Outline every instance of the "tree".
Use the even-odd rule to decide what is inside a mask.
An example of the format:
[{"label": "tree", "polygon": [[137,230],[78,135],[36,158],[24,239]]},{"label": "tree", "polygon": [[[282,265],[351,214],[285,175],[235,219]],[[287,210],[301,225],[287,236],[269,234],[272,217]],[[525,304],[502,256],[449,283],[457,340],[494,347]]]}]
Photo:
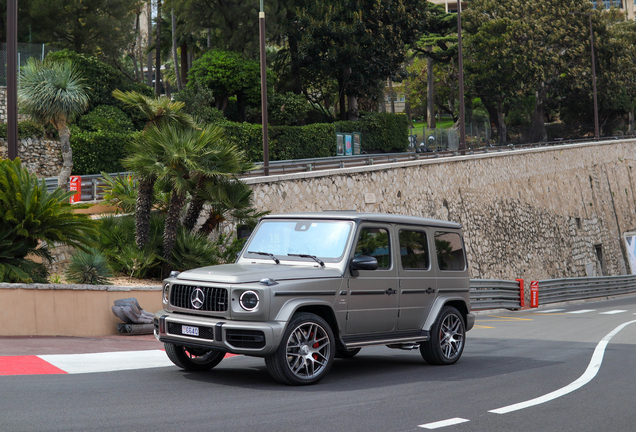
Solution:
[{"label": "tree", "polygon": [[89,105],[89,97],[83,79],[72,62],[62,62],[46,61],[42,63],[30,58],[26,65],[21,69],[20,76],[21,85],[18,91],[18,100],[23,112],[31,116],[35,120],[43,124],[51,123],[59,133],[62,148],[63,166],[58,177],[58,187],[66,189],[73,165],[72,154],[70,143],[70,131],[67,124],[77,115],[85,111]]},{"label": "tree", "polygon": [[[138,248],[142,249],[149,243],[150,223],[150,216],[153,200],[153,193],[156,175],[152,165],[156,159],[156,155],[139,150],[139,144],[137,141],[135,145],[138,151],[121,162],[125,167],[136,172],[139,177],[137,201],[135,214],[136,242]],[[186,127],[195,128],[196,126],[191,116],[183,112],[184,102],[172,101],[166,97],[152,98],[133,92],[123,92],[115,89],[112,95],[128,106],[135,108],[140,111],[147,121],[146,128],[155,127],[160,128],[172,123],[179,124]]]}]

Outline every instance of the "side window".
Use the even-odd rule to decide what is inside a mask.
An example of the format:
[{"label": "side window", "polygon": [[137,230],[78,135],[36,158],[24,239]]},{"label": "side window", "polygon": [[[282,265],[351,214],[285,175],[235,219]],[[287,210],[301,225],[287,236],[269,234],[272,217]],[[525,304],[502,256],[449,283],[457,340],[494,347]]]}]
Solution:
[{"label": "side window", "polygon": [[388,269],[391,265],[390,256],[390,247],[388,231],[386,229],[378,228],[368,228],[364,227],[360,232],[357,245],[356,244],[355,256],[366,255],[375,257],[378,262],[378,268]]},{"label": "side window", "polygon": [[430,261],[426,233],[422,231],[400,230],[399,233],[400,255],[401,263],[403,269],[429,269]]},{"label": "side window", "polygon": [[465,269],[465,257],[462,238],[458,233],[440,232],[435,232],[435,245],[437,256],[438,265],[440,270],[453,271],[461,271]]}]

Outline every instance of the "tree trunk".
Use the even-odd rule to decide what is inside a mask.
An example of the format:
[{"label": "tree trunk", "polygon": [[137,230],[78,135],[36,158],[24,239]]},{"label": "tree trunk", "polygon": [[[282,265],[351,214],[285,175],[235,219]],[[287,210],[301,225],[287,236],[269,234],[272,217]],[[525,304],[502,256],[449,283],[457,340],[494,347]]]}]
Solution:
[{"label": "tree trunk", "polygon": [[[409,92],[410,88],[410,81],[408,78],[404,81],[405,97],[405,114],[406,114],[409,126],[409,129],[412,129],[412,118],[410,100]],[[409,131],[409,136],[411,133],[411,131]],[[405,64],[405,70],[406,68],[407,64],[406,66]]]},{"label": "tree trunk", "polygon": [[62,168],[58,177],[58,187],[65,191],[68,191],[68,184],[70,176],[71,175],[73,166],[72,151],[70,144],[70,131],[65,121],[55,125],[59,134],[61,146],[61,150],[63,162]]},{"label": "tree trunk", "polygon": [[179,65],[177,54],[176,35],[176,17],[174,13],[174,8],[172,8],[171,11],[172,36],[172,53],[174,62],[175,74],[176,85],[179,92],[183,88],[180,76]]},{"label": "tree trunk", "polygon": [[494,137],[499,137],[500,128],[498,121],[498,114],[497,109],[487,98],[481,97],[482,101],[487,111],[489,116],[490,130],[490,135],[494,143]]},{"label": "tree trunk", "polygon": [[339,100],[338,102],[340,114],[340,120],[346,120],[346,102],[345,100],[346,96],[344,92],[344,83],[343,85],[344,80],[341,78],[339,81],[339,90],[340,88],[339,96]]},{"label": "tree trunk", "polygon": [[205,201],[196,194],[194,194],[191,199],[183,225],[188,231],[192,231],[196,225],[204,206]]},{"label": "tree trunk", "polygon": [[634,122],[635,124],[634,115],[634,108],[632,107],[629,112],[629,128],[628,133],[631,135],[635,134],[634,133]]},{"label": "tree trunk", "polygon": [[434,82],[433,63],[433,59],[427,56],[427,127],[430,129],[435,129],[436,127],[434,93]]},{"label": "tree trunk", "polygon": [[536,92],[536,98],[532,120],[531,129],[531,133],[530,142],[547,142],[547,133],[545,127],[545,112],[544,103],[545,95],[545,91],[542,87],[542,89]]},{"label": "tree trunk", "polygon": [[180,55],[181,59],[181,71],[182,85],[184,88],[187,84],[188,64],[188,57],[187,55],[188,47],[186,43],[182,43],[181,47],[181,51]]},{"label": "tree trunk", "polygon": [[161,14],[162,16],[161,10],[162,0],[157,0],[157,13],[156,36],[156,41],[155,64],[155,94],[158,98],[161,94]]},{"label": "tree trunk", "polygon": [[348,120],[351,121],[357,121],[359,117],[359,113],[358,106],[357,97],[348,95],[347,97],[348,107]]},{"label": "tree trunk", "polygon": [[499,141],[499,145],[505,145],[507,141],[507,128],[505,122],[503,106],[503,101],[499,100],[497,104],[497,115],[498,123]]},{"label": "tree trunk", "polygon": [[135,218],[136,244],[139,250],[144,248],[149,244],[150,222],[150,216],[152,207],[154,188],[154,180],[146,180],[140,179],[138,186],[138,191],[136,205]]},{"label": "tree trunk", "polygon": [[389,79],[389,89],[391,113],[394,114],[395,114],[395,94],[393,90],[393,83],[391,79]]},{"label": "tree trunk", "polygon": [[[152,29],[152,0],[148,0],[146,12],[147,16],[147,26],[148,30],[147,39],[147,47],[151,47],[153,38]],[[149,49],[147,56],[147,84],[150,88],[153,86],[152,65],[152,54]]]},{"label": "tree trunk", "polygon": [[181,194],[173,190],[171,196],[165,222],[163,248],[163,257],[165,261],[163,267],[163,277],[167,277],[170,270],[170,264],[168,263],[172,258],[172,251],[176,243],[177,229],[178,231],[180,213],[185,201],[185,194],[181,193]]},{"label": "tree trunk", "polygon": [[207,48],[210,49],[211,47],[211,28],[207,28]]},{"label": "tree trunk", "polygon": [[133,62],[134,71],[135,75],[135,82],[141,82],[140,73],[137,58],[137,45],[141,42],[140,33],[140,13],[136,13],[135,24],[134,26],[135,42],[133,42],[130,50],[128,54]]}]

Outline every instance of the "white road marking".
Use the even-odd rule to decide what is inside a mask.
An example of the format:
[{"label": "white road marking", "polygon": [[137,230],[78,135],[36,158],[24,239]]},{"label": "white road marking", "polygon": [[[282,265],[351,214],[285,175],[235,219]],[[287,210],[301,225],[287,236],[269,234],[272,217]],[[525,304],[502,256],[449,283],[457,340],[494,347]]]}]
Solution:
[{"label": "white road marking", "polygon": [[628,312],[625,310],[611,310],[613,311],[602,312],[598,314],[609,315],[619,314],[621,313]]},{"label": "white road marking", "polygon": [[64,355],[40,355],[38,357],[45,361],[70,374],[117,371],[174,366],[163,350],[145,350],[143,351],[128,351],[99,353]]},{"label": "white road marking", "polygon": [[569,314],[581,314],[593,312],[596,310],[579,310],[575,311],[567,312]]},{"label": "white road marking", "polygon": [[452,418],[454,419],[450,419],[436,422],[419,425],[418,426],[418,427],[426,429],[435,429],[454,425],[464,423],[469,421],[468,419],[456,418]]},{"label": "white road marking", "polygon": [[533,312],[535,313],[545,313],[543,314],[558,312],[564,311],[566,309],[550,309],[548,310],[543,310]]},{"label": "white road marking", "polygon": [[621,324],[603,338],[598,344],[595,349],[590,362],[586,370],[577,380],[562,388],[537,398],[489,411],[498,414],[504,414],[544,403],[563,396],[576,390],[588,383],[595,377],[601,365],[606,347],[611,339],[625,327],[636,322],[636,320]]}]

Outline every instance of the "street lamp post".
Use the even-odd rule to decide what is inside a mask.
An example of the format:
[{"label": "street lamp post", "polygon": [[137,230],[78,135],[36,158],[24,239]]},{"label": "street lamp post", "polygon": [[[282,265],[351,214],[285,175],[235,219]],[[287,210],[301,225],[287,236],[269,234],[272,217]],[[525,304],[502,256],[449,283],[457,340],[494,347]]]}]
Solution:
[{"label": "street lamp post", "polygon": [[17,61],[17,0],[8,0],[7,5],[7,82],[7,141],[8,159],[13,160],[18,156],[17,135],[17,72],[18,68]]},{"label": "street lamp post", "polygon": [[465,120],[464,101],[464,89],[463,68],[462,45],[461,15],[461,0],[457,0],[458,30],[458,58],[459,80],[459,88],[460,132],[460,136],[459,149],[461,154],[465,154],[466,152]]},{"label": "street lamp post", "polygon": [[594,110],[595,132],[595,137],[597,140],[600,138],[599,123],[598,108],[597,93],[596,76],[595,65],[594,42],[592,22],[592,13],[576,12],[569,12],[572,14],[587,15],[589,18],[591,49],[592,76],[593,84],[593,92]]},{"label": "street lamp post", "polygon": [[263,153],[263,165],[264,175],[269,176],[269,157],[268,134],[268,123],[267,100],[266,52],[265,49],[265,16],[263,0],[260,0],[259,24],[260,36],[260,58],[261,80],[261,94],[262,116]]}]

